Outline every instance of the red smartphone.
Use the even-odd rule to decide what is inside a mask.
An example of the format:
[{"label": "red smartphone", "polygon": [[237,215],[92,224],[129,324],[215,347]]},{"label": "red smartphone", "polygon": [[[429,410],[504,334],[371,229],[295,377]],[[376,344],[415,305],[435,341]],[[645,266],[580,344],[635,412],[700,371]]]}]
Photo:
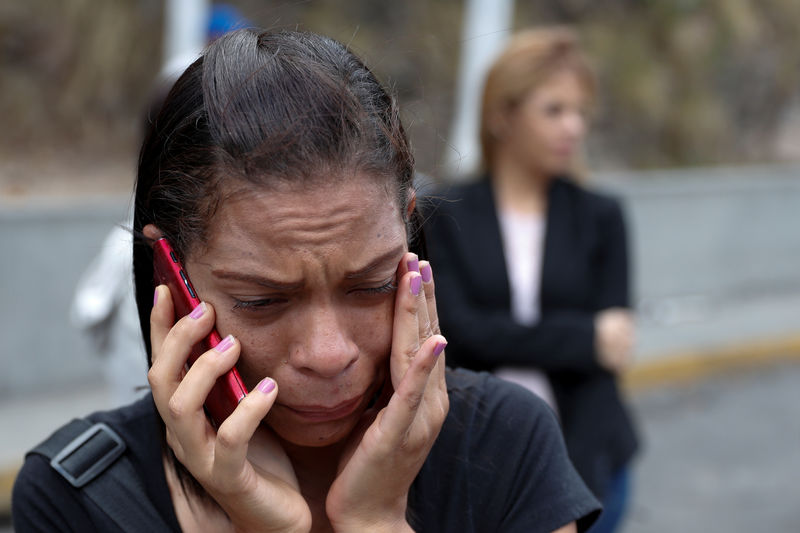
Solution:
[{"label": "red smartphone", "polygon": [[[163,284],[169,286],[175,310],[176,320],[188,314],[201,302],[176,254],[166,238],[161,238],[154,242],[154,280],[156,285]],[[218,426],[231,414],[238,404],[248,393],[235,366],[224,375],[220,376],[207,397],[204,406],[214,424]],[[188,360],[189,366],[202,354],[217,345],[223,339],[214,328],[203,341],[194,346]]]}]

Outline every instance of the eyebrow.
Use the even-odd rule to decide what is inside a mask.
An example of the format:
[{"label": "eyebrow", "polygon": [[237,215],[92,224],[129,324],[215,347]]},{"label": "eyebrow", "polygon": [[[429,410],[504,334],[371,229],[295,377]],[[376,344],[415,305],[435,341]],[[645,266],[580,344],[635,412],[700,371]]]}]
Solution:
[{"label": "eyebrow", "polygon": [[303,281],[293,282],[281,282],[260,276],[241,273],[220,269],[214,269],[211,274],[220,279],[240,281],[247,283],[259,285],[275,290],[282,291],[291,291],[300,289],[303,285]]},{"label": "eyebrow", "polygon": [[402,244],[382,254],[363,267],[351,272],[345,274],[345,279],[355,279],[364,277],[368,275],[378,268],[383,266],[388,262],[396,262],[398,256],[404,252],[404,247]]}]

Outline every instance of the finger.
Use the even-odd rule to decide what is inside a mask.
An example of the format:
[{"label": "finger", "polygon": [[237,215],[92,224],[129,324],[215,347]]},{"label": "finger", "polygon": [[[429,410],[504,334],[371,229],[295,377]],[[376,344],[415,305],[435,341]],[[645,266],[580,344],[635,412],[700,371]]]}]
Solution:
[{"label": "finger", "polygon": [[[202,301],[192,312],[179,320],[174,324],[160,343],[152,345],[153,357],[153,366],[158,367],[158,371],[175,383],[180,382],[186,362],[195,346],[203,340],[210,332],[214,325],[215,315],[213,307]],[[159,294],[170,294],[168,289]]]},{"label": "finger", "polygon": [[[162,341],[152,346],[153,363],[148,373],[148,379],[158,411],[165,423],[174,425],[179,435],[186,431],[194,432],[197,439],[206,432],[208,424],[202,406],[208,387],[195,391],[195,396],[204,394],[199,402],[185,392],[193,389],[197,377],[191,378],[189,383],[179,390],[184,378],[185,365],[194,346],[213,328],[214,318],[213,308],[209,305],[201,304],[194,312],[178,321],[169,331]],[[232,366],[238,356],[238,352],[228,355],[229,359],[221,362],[222,366]],[[163,304],[166,308],[169,293],[169,289],[159,289],[159,297],[165,296]],[[193,376],[201,375],[205,363],[193,372]],[[164,309],[156,309],[153,314],[160,313]],[[157,308],[162,304],[158,301]],[[176,421],[182,421],[178,426]]]},{"label": "finger", "polygon": [[390,367],[393,386],[396,385],[406,372],[410,363],[416,355],[420,347],[420,339],[418,321],[419,303],[419,295],[421,291],[421,274],[412,271],[406,273],[399,281],[395,300]]},{"label": "finger", "polygon": [[230,476],[240,472],[247,458],[248,445],[259,426],[268,413],[277,397],[277,383],[270,378],[264,378],[239,404],[233,412],[218,428],[214,453],[216,473],[225,476]]},{"label": "finger", "polygon": [[154,295],[153,306],[150,317],[150,337],[152,346],[160,346],[174,324],[174,309],[171,294],[167,285],[160,285],[155,288]]},{"label": "finger", "polygon": [[[212,349],[201,355],[191,366],[170,396],[165,401],[162,393],[156,401],[157,408],[172,435],[172,442],[168,441],[179,460],[187,465],[200,463],[209,466],[213,451],[216,433],[206,415],[204,408],[205,401],[218,378],[233,367],[238,359],[241,347],[237,340],[230,335],[221,341]],[[207,467],[199,467],[204,471]]]},{"label": "finger", "polygon": [[397,387],[380,419],[381,430],[396,442],[403,442],[414,420],[424,398],[427,384],[432,371],[436,365],[438,357],[446,345],[446,339],[439,334],[428,339],[422,346]]},{"label": "finger", "polygon": [[[429,324],[429,335],[437,335],[441,333],[435,294],[435,283],[432,268],[428,261],[420,261],[420,271],[423,282],[427,313]],[[444,355],[441,355],[437,360],[435,372],[437,376],[437,386],[446,389],[446,385],[444,381],[446,364]]]},{"label": "finger", "polygon": [[170,398],[168,404],[170,417],[177,422],[179,428],[182,421],[194,416],[199,416],[205,421],[205,415],[203,407],[207,397],[219,378],[233,367],[238,359],[241,347],[239,342],[230,334],[212,349],[201,355],[190,367]]},{"label": "finger", "polygon": [[405,253],[400,262],[397,269],[397,279],[399,280],[403,277],[410,272],[419,272],[419,260],[417,255],[411,252]]},{"label": "finger", "polygon": [[[165,352],[163,345],[174,325],[174,307],[170,289],[165,285],[158,285],[154,293],[154,302],[150,318],[151,334],[151,366],[148,372],[148,379],[157,406],[166,404],[180,380],[182,370],[188,355],[178,353],[171,356]],[[166,415],[163,411],[162,418]],[[170,361],[175,358],[178,361]]]},{"label": "finger", "polygon": [[413,260],[409,262],[409,270],[421,273],[419,280],[414,282],[420,284],[420,289],[417,296],[417,317],[419,344],[423,343],[426,339],[432,335],[430,319],[429,320],[427,301],[426,303],[427,295],[424,289],[425,284],[422,274],[422,268],[428,261],[419,261],[415,255]]},{"label": "finger", "polygon": [[395,300],[395,312],[393,344],[393,353],[398,353],[398,348],[402,348],[407,358],[411,358],[419,348],[418,319],[418,307],[417,303],[421,290],[422,282],[419,270],[419,262],[416,254],[406,253],[400,263],[397,271],[398,287]]},{"label": "finger", "polygon": [[432,267],[428,261],[420,261],[420,271],[423,282],[423,287],[430,330],[432,334],[441,334],[440,329],[436,305],[435,290],[435,285],[433,277]]}]

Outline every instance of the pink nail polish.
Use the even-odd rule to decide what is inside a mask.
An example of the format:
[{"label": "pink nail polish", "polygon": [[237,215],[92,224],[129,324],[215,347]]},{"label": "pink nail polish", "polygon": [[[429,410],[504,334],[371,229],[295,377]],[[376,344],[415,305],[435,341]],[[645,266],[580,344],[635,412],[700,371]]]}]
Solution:
[{"label": "pink nail polish", "polygon": [[410,282],[410,287],[412,295],[416,296],[419,295],[422,282],[421,276],[415,276]]},{"label": "pink nail polish", "polygon": [[414,259],[408,261],[407,264],[408,270],[411,271],[419,272],[419,262],[418,258],[414,258]]},{"label": "pink nail polish", "polygon": [[153,304],[153,306],[154,308],[157,303],[158,297],[158,288],[156,287],[154,291]]},{"label": "pink nail polish", "polygon": [[204,315],[205,311],[205,304],[206,303],[202,302],[201,303],[197,305],[189,315],[192,319],[198,319]]},{"label": "pink nail polish", "polygon": [[420,272],[422,277],[422,281],[425,283],[429,283],[432,279],[432,270],[429,264],[428,264],[421,267]]},{"label": "pink nail polish", "polygon": [[255,388],[264,394],[268,394],[275,388],[276,384],[272,379],[268,378],[264,378]]},{"label": "pink nail polish", "polygon": [[228,335],[214,347],[214,350],[220,353],[224,352],[234,345],[234,339],[232,335]]},{"label": "pink nail polish", "polygon": [[444,350],[447,345],[447,342],[438,342],[433,351],[434,356],[439,356]]}]

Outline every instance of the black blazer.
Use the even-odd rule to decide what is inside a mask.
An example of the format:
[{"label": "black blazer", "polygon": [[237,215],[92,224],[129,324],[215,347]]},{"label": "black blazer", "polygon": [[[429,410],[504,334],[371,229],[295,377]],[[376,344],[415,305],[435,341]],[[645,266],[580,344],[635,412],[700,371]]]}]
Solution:
[{"label": "black blazer", "polygon": [[628,259],[625,224],[619,203],[611,198],[585,190],[570,180],[555,178],[549,189],[540,295],[541,313],[539,322],[531,327],[518,324],[511,317],[509,283],[494,199],[489,180],[453,187],[431,201],[426,217],[425,236],[435,278],[437,302],[442,331],[448,340],[448,364],[489,371],[499,366],[527,366],[545,371],[552,385],[571,459],[589,487],[601,498],[613,474],[630,460],[638,445],[633,425],[620,397],[615,377],[598,365],[594,343],[594,315],[607,307],[630,307]]}]

